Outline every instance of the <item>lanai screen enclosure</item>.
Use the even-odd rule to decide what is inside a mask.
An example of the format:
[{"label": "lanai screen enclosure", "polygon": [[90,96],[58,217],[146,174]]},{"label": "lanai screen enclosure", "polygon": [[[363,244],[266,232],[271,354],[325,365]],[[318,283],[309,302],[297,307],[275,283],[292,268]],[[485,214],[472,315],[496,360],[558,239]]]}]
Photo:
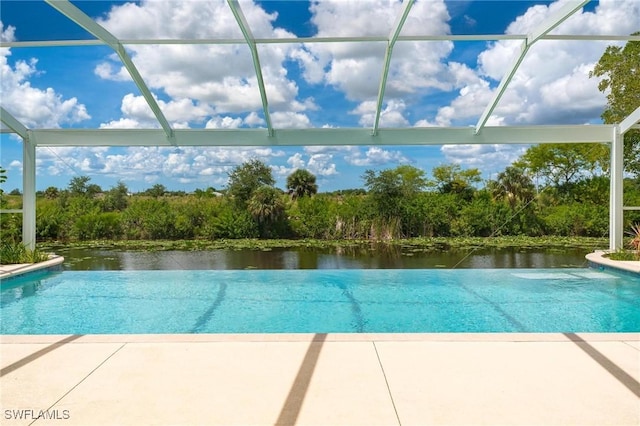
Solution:
[{"label": "lanai screen enclosure", "polygon": [[[433,0],[405,0],[397,4],[397,17],[390,26],[384,22],[371,22],[369,26],[386,29],[385,35],[372,36],[367,30],[358,35],[358,27],[346,28],[344,34],[333,36],[291,37],[287,34],[277,37],[255,37],[261,30],[251,27],[251,16],[245,14],[239,0],[227,0],[225,10],[227,21],[236,21],[238,38],[120,38],[83,11],[79,2],[74,4],[66,0],[45,0],[48,5],[85,30],[93,37],[80,40],[1,41],[1,48],[108,46],[136,86],[155,117],[156,124],[147,128],[117,129],[93,128],[28,128],[14,111],[1,100],[0,113],[3,133],[13,133],[23,140],[23,242],[30,248],[35,247],[36,221],[36,147],[85,146],[308,146],[351,145],[377,146],[400,145],[577,143],[605,143],[611,146],[610,237],[610,250],[622,248],[623,228],[623,210],[635,207],[623,207],[623,135],[632,128],[640,128],[640,107],[618,125],[492,125],[492,115],[532,47],[543,48],[546,41],[565,40],[580,42],[611,42],[640,41],[640,36],[577,33],[570,28],[563,32],[563,23],[588,4],[591,0],[569,0],[558,2],[548,16],[524,34],[456,34],[442,33],[436,28],[407,29],[413,17],[422,10],[416,4]],[[427,45],[443,41],[456,42],[490,42],[507,41],[518,43],[519,47],[487,102],[475,125],[464,127],[429,126],[383,127],[381,120],[385,104],[385,91],[394,71],[394,51],[409,46]],[[374,104],[372,126],[359,128],[321,127],[288,128],[274,125],[269,100],[274,93],[269,93],[263,72],[264,47],[272,45],[321,45],[337,46],[379,46],[382,66],[379,70],[378,92]],[[234,46],[238,49],[248,49],[254,68],[255,88],[259,93],[261,110],[256,111],[263,126],[230,129],[178,128],[168,120],[165,112],[151,90],[146,78],[135,64],[131,50],[132,46]],[[354,2],[355,9],[369,7],[366,1]],[[216,57],[206,59],[215,67]]]}]

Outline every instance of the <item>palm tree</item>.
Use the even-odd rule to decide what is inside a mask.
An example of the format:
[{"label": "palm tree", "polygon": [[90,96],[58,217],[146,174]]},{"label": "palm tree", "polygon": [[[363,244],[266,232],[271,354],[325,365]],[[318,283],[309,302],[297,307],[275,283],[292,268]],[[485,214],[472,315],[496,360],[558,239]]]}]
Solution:
[{"label": "palm tree", "polygon": [[287,189],[292,198],[294,199],[306,196],[310,196],[317,193],[316,176],[307,170],[303,169],[297,169],[287,177],[287,181],[286,183]]},{"label": "palm tree", "polygon": [[492,182],[490,186],[494,197],[507,200],[512,210],[515,210],[516,205],[520,202],[526,203],[534,199],[535,195],[535,187],[530,177],[526,175],[523,169],[516,167],[510,166],[498,175],[497,181]]},{"label": "palm tree", "polygon": [[271,186],[264,185],[255,190],[247,206],[249,213],[262,225],[275,222],[283,216],[284,212],[284,205],[281,200],[279,190]]}]

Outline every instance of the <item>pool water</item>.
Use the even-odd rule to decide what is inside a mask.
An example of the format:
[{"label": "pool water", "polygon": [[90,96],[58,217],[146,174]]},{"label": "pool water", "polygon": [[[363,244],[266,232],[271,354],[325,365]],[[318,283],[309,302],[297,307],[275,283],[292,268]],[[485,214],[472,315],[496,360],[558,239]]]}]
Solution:
[{"label": "pool water", "polygon": [[338,332],[640,332],[640,277],[590,269],[529,269],[397,270],[244,270],[106,271],[67,271],[37,274],[2,282],[0,331],[4,334],[239,333]]}]

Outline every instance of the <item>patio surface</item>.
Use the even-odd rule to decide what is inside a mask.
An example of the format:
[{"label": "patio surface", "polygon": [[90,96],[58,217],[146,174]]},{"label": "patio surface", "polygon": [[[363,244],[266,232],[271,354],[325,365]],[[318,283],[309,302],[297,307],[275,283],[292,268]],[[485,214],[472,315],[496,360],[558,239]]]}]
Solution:
[{"label": "patio surface", "polygon": [[[278,424],[341,425],[422,425],[433,424],[456,425],[640,425],[640,333],[582,334],[357,334],[173,335],[0,336],[1,424],[110,425],[245,425]],[[36,419],[41,409],[54,419]]]}]

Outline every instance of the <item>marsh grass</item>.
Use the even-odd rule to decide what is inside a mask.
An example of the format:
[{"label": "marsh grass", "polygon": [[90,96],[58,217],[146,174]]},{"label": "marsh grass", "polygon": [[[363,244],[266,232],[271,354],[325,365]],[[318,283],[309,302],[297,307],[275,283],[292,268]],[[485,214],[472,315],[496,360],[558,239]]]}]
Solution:
[{"label": "marsh grass", "polygon": [[32,250],[26,248],[23,243],[1,242],[0,245],[0,264],[11,264],[32,263],[36,263],[48,260],[50,256],[36,248]]}]

